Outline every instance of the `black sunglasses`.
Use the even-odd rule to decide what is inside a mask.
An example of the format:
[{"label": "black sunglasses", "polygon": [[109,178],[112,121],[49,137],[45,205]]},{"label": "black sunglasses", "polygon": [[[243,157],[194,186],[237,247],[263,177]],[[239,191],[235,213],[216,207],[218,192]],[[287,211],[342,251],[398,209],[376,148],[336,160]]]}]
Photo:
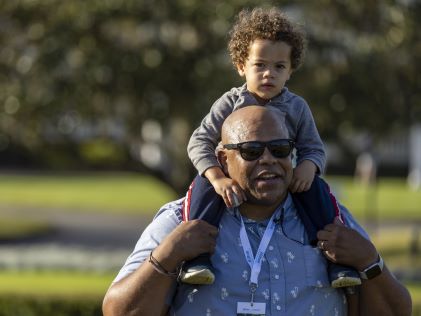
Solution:
[{"label": "black sunglasses", "polygon": [[285,158],[290,155],[294,147],[294,141],[290,139],[277,139],[266,142],[258,141],[251,141],[234,144],[226,144],[222,147],[229,150],[239,150],[241,156],[244,160],[249,161],[257,160],[264,152],[266,146],[270,152],[274,157],[279,158]]}]

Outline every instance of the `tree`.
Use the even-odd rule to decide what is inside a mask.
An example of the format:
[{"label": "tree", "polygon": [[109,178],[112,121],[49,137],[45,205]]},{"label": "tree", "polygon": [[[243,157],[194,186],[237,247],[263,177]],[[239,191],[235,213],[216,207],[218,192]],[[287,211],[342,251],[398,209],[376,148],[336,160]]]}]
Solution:
[{"label": "tree", "polygon": [[[241,83],[229,60],[226,50],[227,32],[236,14],[241,8],[260,5],[260,1],[188,1],[111,0],[69,1],[21,0],[0,2],[0,105],[0,138],[1,164],[6,165],[6,157],[15,162],[17,156],[38,166],[65,168],[97,167],[130,168],[154,172],[182,192],[192,176],[193,170],[186,154],[186,146],[189,135],[208,111],[213,101],[231,87]],[[280,1],[280,5],[299,22],[304,22],[309,38],[308,60],[290,81],[290,89],[306,98],[314,113],[323,138],[341,143],[344,150],[350,150],[345,136],[349,130],[365,130],[374,136],[407,128],[411,122],[420,120],[420,69],[419,24],[420,6],[417,1],[354,1],[325,0],[321,1]],[[150,161],[160,158],[157,168],[138,161],[142,147]],[[151,132],[140,133],[144,126],[155,132],[156,123],[161,127],[162,137],[150,136]],[[161,156],[152,154],[157,145]]]}]

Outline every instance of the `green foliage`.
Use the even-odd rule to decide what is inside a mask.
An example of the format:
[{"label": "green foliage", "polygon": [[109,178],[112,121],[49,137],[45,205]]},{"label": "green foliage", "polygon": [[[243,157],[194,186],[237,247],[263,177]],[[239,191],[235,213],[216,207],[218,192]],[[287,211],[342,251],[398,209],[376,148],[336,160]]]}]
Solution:
[{"label": "green foliage", "polygon": [[112,167],[117,167],[123,164],[128,158],[123,154],[125,153],[124,148],[115,143],[105,139],[98,139],[87,142],[82,143],[79,147],[82,158],[87,161],[93,167],[105,166]]},{"label": "green foliage", "polygon": [[[189,1],[112,0],[102,1],[17,0],[0,2],[1,39],[0,61],[0,163],[21,167],[29,164],[58,168],[75,168],[80,165],[91,167],[92,162],[128,169],[132,160],[138,160],[138,147],[145,141],[140,133],[143,122],[152,119],[158,121],[163,128],[164,138],[159,144],[166,159],[159,168],[162,176],[179,189],[191,180],[187,175],[191,166],[187,159],[185,148],[188,137],[215,99],[231,87],[241,83],[229,60],[226,50],[227,34],[234,17],[241,8],[261,5],[261,1]],[[325,0],[320,1],[282,1],[277,3],[294,18],[305,25],[309,38],[309,53],[303,67],[292,78],[288,84],[291,90],[305,97],[312,109],[323,139],[335,141],[351,154],[345,163],[351,163],[355,153],[345,140],[355,129],[362,129],[375,136],[406,129],[412,122],[421,121],[420,66],[420,1],[353,1]],[[97,139],[109,139],[110,143],[87,149],[82,144]],[[183,132],[173,130],[176,120],[184,122]]]}]

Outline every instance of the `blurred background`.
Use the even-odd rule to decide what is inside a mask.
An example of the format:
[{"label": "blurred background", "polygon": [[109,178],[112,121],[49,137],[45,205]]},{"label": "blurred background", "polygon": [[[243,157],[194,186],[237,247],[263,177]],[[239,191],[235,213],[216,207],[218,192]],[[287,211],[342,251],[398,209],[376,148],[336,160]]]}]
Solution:
[{"label": "blurred background", "polygon": [[[214,101],[227,90],[242,83],[232,65],[226,50],[228,30],[240,8],[262,5],[262,1],[182,0],[165,1],[135,0],[0,0],[0,315],[101,315],[101,302],[107,288],[133,247],[143,229],[161,205],[182,195],[195,173],[186,153],[188,139]],[[420,253],[421,187],[421,3],[416,0],[377,0],[266,1],[280,7],[306,30],[309,43],[305,63],[288,82],[288,88],[306,99],[312,110],[328,155],[327,178],[339,198],[367,229],[391,269],[410,289],[414,302],[414,315],[421,315],[421,258]]]}]

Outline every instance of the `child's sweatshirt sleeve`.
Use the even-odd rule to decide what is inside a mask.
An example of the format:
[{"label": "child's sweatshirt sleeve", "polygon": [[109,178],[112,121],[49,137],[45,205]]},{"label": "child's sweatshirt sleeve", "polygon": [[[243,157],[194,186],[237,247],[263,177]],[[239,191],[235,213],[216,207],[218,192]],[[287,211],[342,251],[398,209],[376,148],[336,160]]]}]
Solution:
[{"label": "child's sweatshirt sleeve", "polygon": [[189,141],[187,149],[189,157],[195,167],[201,176],[204,172],[211,167],[220,166],[216,158],[215,150],[221,138],[221,130],[224,120],[233,112],[235,101],[234,96],[231,92],[227,92],[214,103],[211,108],[209,113],[205,116],[200,125],[193,133]]},{"label": "child's sweatshirt sleeve", "polygon": [[297,158],[297,165],[304,160],[310,160],[316,165],[318,169],[317,173],[323,174],[325,170],[326,161],[326,157],[323,143],[318,132],[313,116],[309,107],[307,103],[301,98],[302,103],[301,110],[301,115],[299,115],[299,119],[297,122],[297,133],[295,139],[296,145],[295,143]]}]

